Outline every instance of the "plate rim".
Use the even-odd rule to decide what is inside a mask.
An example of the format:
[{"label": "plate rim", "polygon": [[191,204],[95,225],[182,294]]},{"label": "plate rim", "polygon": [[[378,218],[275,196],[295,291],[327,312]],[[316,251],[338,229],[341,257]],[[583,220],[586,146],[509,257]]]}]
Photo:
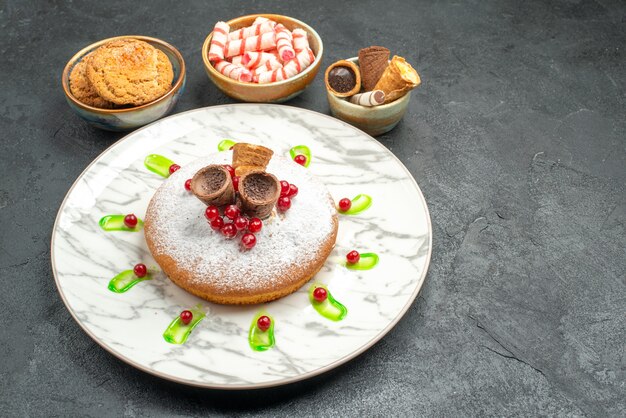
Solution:
[{"label": "plate rim", "polygon": [[[50,249],[51,269],[57,289],[66,308],[74,320],[85,333],[103,349],[125,363],[137,369],[156,377],[177,383],[200,388],[222,390],[248,390],[270,388],[286,385],[305,380],[328,372],[352,360],[371,348],[396,326],[413,304],[423,287],[430,264],[432,252],[432,241],[433,235],[431,218],[426,200],[422,191],[414,177],[398,157],[380,142],[365,132],[345,122],[326,114],[307,109],[294,106],[274,104],[252,103],[232,103],[191,109],[162,118],[145,126],[128,133],[107,147],[84,168],[74,181],[68,190],[59,207],[52,230]],[[138,132],[149,128],[166,120],[190,113],[197,112],[207,109],[233,107],[285,107],[302,111],[331,119],[368,137],[379,147],[388,152],[409,177],[419,193],[419,197],[424,207],[427,221],[428,239],[428,249],[424,268],[418,280],[418,285],[396,317],[391,320],[387,325],[365,344],[354,351],[322,367],[292,377],[260,383],[251,383],[233,385],[221,384],[203,383],[174,376],[163,372],[159,372],[136,362],[120,353],[112,347],[108,346],[87,329],[78,318],[69,303],[59,282],[55,261],[55,237],[62,212],[71,193],[89,169],[113,149]]]}]

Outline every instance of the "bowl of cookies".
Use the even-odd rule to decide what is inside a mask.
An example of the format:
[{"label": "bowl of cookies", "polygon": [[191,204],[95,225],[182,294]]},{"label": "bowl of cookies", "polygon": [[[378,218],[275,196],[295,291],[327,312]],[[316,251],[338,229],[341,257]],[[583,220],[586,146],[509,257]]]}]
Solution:
[{"label": "bowl of cookies", "polygon": [[216,23],[213,30],[206,38],[202,48],[202,56],[206,72],[209,78],[223,93],[239,101],[274,103],[284,102],[300,94],[314,79],[320,67],[323,54],[323,43],[316,31],[305,23],[290,17],[272,14],[256,14]]},{"label": "bowl of cookies", "polygon": [[168,114],[177,102],[184,89],[186,77],[186,71],[183,57],[175,47],[161,40],[145,36],[120,36],[99,41],[84,48],[74,55],[65,66],[62,76],[62,85],[68,104],[83,119],[94,126],[105,130],[122,131],[133,129],[150,123]]},{"label": "bowl of cookies", "polygon": [[388,48],[377,46],[360,49],[358,56],[336,62],[330,65],[325,72],[325,83],[327,91],[327,97],[332,115],[359,128],[372,136],[384,134],[394,128],[406,113],[412,90],[420,84],[421,80],[418,74],[404,58],[395,55],[390,60],[390,52]]}]

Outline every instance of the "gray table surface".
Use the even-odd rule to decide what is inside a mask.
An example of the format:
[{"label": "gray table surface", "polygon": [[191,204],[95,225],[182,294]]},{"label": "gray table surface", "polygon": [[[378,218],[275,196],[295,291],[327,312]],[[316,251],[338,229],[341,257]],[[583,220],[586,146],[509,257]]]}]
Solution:
[{"label": "gray table surface", "polygon": [[[2,86],[0,100],[0,263],[3,335],[0,341],[0,416],[198,416],[202,415],[351,416],[510,416],[515,415],[626,416],[626,233],[626,124],[625,87],[626,4],[622,1],[462,1],[274,2],[187,1],[183,2],[37,2],[8,0],[0,3],[0,38]],[[188,64],[188,87],[174,112],[232,102],[210,83],[201,65],[200,47],[215,21],[256,12],[273,12],[297,17],[315,27],[325,42],[324,68],[338,59],[354,56],[360,47],[383,45],[415,65],[423,79],[400,126],[378,139],[401,159],[421,185],[430,209],[434,235],[431,265],[422,293],[399,324],[386,337],[361,356],[327,374],[294,385],[260,391],[224,392],[196,389],[165,381],[137,370],[110,355],[86,335],[73,320],[58,295],[51,272],[49,242],[57,210],[71,183],[96,156],[123,135],[92,129],[69,110],[61,91],[60,76],[65,62],[83,46],[103,38],[123,34],[144,34],[168,40],[180,49]],[[321,73],[311,87],[288,105],[329,113]]]}]

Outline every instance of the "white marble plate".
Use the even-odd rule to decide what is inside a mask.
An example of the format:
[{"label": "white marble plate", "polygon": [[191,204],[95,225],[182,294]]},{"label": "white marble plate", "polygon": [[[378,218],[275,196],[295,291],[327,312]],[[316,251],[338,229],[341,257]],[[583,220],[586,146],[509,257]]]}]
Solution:
[{"label": "white marble plate", "polygon": [[[158,376],[185,384],[214,388],[237,389],[276,386],[311,377],[334,368],[363,352],[384,336],[400,319],[414,301],[424,281],[431,254],[431,224],[423,195],[412,176],[394,155],[368,135],[334,118],[298,108],[275,105],[238,104],[203,108],[174,115],[132,133],[113,145],[88,166],[71,188],[60,208],[52,235],[51,253],[53,272],[61,296],[75,320],[102,347],[133,366]],[[142,233],[103,232],[97,224],[103,215],[134,213],[142,218],[152,194],[164,180],[145,168],[143,162],[146,155],[153,153],[164,155],[182,165],[200,156],[217,152],[217,144],[224,138],[267,145],[278,154],[286,155],[292,146],[306,144],[313,155],[309,169],[326,184],[335,199],[365,193],[373,197],[372,207],[357,216],[341,216],[337,243],[324,268],[313,280],[327,285],[334,297],[348,307],[348,315],[341,322],[333,322],[319,315],[309,303],[306,286],[288,297],[260,306],[239,307],[214,305],[192,296],[173,284],[161,272],[152,280],[139,283],[125,293],[117,294],[107,290],[108,280],[142,260],[149,266],[156,265],[148,252]],[[184,345],[173,345],[166,342],[162,335],[167,326],[181,311],[199,303],[207,310],[207,316],[194,330]],[[253,317],[262,307],[274,317],[276,346],[265,352],[252,351],[246,336]],[[370,271],[351,271],[340,264],[351,249],[377,253],[380,257],[380,263]]]}]

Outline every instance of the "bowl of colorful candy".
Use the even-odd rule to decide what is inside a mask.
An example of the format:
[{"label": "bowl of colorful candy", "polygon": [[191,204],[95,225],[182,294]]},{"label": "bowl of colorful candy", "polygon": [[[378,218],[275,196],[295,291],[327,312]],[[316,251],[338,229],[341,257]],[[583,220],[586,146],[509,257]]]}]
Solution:
[{"label": "bowl of colorful candy", "polygon": [[315,30],[305,23],[290,17],[272,14],[259,14],[240,17],[226,22],[217,22],[202,46],[202,56],[206,72],[210,80],[225,94],[239,101],[276,103],[286,101],[300,94],[314,79],[320,67],[323,53],[323,45],[321,39]]}]

